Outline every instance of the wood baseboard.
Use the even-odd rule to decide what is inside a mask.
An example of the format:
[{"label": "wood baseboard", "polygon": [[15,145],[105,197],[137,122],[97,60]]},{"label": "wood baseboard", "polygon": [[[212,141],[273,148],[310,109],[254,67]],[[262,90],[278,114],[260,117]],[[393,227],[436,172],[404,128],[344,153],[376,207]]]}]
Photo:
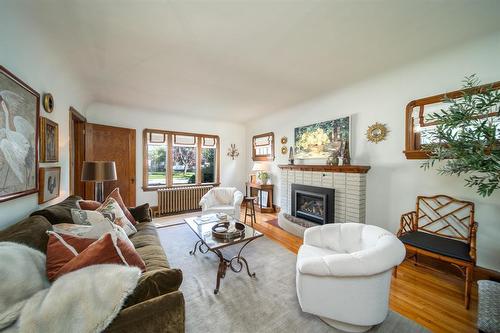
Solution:
[{"label": "wood baseboard", "polygon": [[500,272],[493,270],[477,266],[475,269],[475,280],[491,280],[495,281],[500,282]]}]

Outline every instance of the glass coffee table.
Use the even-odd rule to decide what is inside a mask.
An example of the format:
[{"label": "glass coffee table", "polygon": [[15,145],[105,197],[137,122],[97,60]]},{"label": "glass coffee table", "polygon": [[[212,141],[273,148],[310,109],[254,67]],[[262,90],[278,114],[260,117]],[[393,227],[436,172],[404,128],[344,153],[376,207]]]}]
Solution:
[{"label": "glass coffee table", "polygon": [[[202,222],[199,225],[200,217],[193,217],[189,218],[186,218],[185,221],[199,239],[194,245],[194,249],[190,251],[190,255],[195,255],[197,250],[204,254],[210,251],[218,256],[219,260],[219,264],[218,268],[216,286],[214,290],[214,294],[219,293],[220,280],[225,277],[226,271],[228,267],[234,272],[237,273],[241,272],[245,266],[247,274],[251,277],[255,277],[255,273],[250,272],[247,260],[241,254],[244,248],[253,240],[263,236],[263,234],[249,226],[245,225],[245,230],[243,235],[237,238],[226,240],[217,238],[212,235],[212,227],[219,222],[225,222],[227,221]],[[238,244],[242,244],[241,248],[239,249],[238,254],[230,258],[225,258],[220,249],[231,246],[237,245]],[[235,219],[229,219],[228,221],[234,221],[242,223]]]}]

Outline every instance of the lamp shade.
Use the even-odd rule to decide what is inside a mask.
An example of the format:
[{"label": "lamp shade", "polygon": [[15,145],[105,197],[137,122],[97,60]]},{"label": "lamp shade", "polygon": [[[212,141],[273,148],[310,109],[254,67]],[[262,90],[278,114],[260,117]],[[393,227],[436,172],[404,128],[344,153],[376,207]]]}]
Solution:
[{"label": "lamp shade", "polygon": [[97,181],[95,182],[112,181],[117,180],[116,166],[114,161],[85,161],[83,164],[82,175],[81,180],[84,181]]},{"label": "lamp shade", "polygon": [[262,171],[269,172],[271,169],[271,167],[269,163],[259,162],[255,162],[253,166],[252,171],[256,171],[258,172]]}]

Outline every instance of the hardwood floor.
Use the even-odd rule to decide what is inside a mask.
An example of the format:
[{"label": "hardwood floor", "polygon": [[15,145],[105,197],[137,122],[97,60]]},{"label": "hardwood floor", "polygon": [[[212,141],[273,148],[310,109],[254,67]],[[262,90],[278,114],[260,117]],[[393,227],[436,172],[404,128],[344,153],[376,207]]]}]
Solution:
[{"label": "hardwood floor", "polygon": [[[475,283],[472,292],[471,307],[467,311],[463,306],[464,280],[450,273],[440,272],[423,267],[415,266],[413,262],[405,261],[398,269],[398,276],[392,280],[390,299],[390,309],[420,324],[433,332],[477,332],[476,326],[477,310],[477,289]],[[302,243],[302,239],[290,234],[279,228],[265,221],[276,219],[277,214],[261,214],[257,212],[257,222],[255,228],[296,254]]]}]

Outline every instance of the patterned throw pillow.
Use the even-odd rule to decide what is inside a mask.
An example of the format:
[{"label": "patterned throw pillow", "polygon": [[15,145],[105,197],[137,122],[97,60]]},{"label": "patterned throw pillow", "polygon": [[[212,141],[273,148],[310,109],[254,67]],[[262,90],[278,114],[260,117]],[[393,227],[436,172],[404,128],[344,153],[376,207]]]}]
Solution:
[{"label": "patterned throw pillow", "polygon": [[137,223],[133,216],[128,209],[125,204],[122,198],[120,193],[119,188],[115,188],[107,197],[105,201],[106,201],[110,198],[111,198],[115,199],[129,221],[134,225],[138,224]]},{"label": "patterned throw pillow", "polygon": [[[78,252],[75,246],[69,245],[68,238],[53,232],[49,231],[49,247],[47,253],[47,263],[53,262],[53,255],[57,260],[58,265],[63,265],[59,268],[51,267],[49,280],[52,281],[65,274],[91,265],[108,264],[119,264],[139,267],[144,273],[145,269],[145,263],[134,248],[124,242],[111,233],[107,233],[97,240],[93,240],[83,251]],[[64,252],[63,257],[60,252]]]},{"label": "patterned throw pillow", "polygon": [[128,236],[133,234],[137,232],[137,231],[133,224],[126,216],[118,203],[115,199],[108,197],[104,203],[95,212],[99,212],[108,216],[112,216],[115,218],[111,221],[119,226],[123,228]]}]

